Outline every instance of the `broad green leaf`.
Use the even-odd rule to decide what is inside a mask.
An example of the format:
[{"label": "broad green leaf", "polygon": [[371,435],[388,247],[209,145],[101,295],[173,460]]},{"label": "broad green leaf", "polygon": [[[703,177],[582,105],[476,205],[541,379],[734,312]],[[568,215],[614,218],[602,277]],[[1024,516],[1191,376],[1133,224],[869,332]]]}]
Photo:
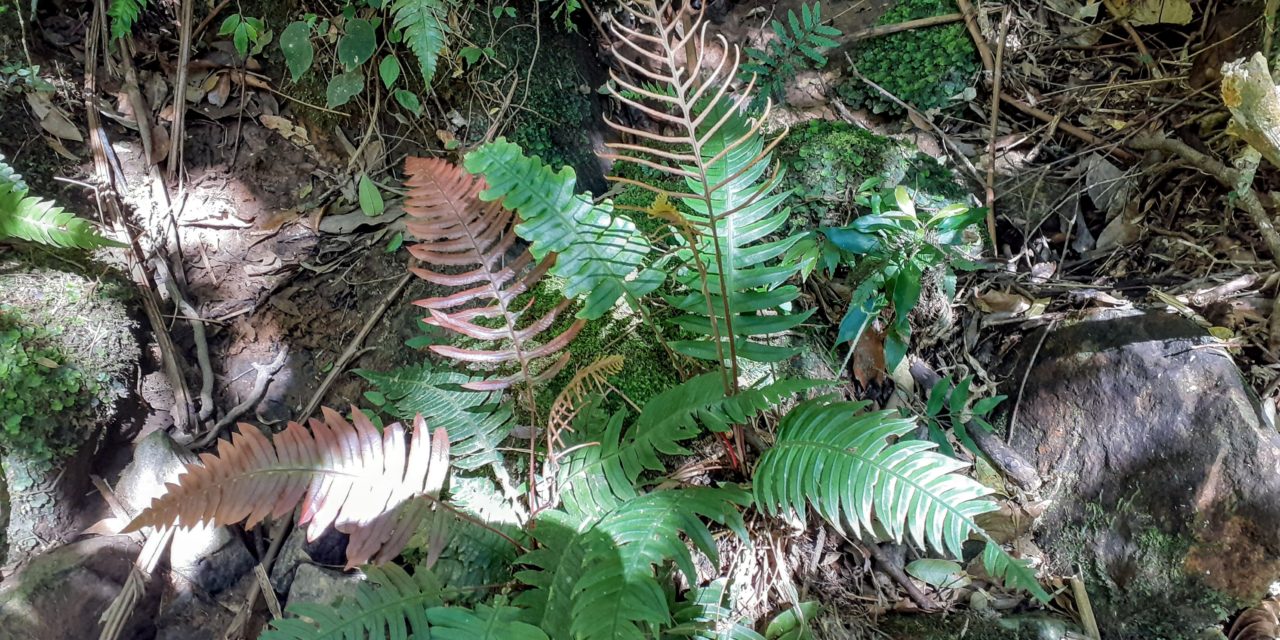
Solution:
[{"label": "broad green leaf", "polygon": [[393,95],[396,100],[402,107],[416,115],[422,115],[422,106],[417,96],[409,91],[400,89],[394,91]]},{"label": "broad green leaf", "polygon": [[220,26],[217,34],[220,36],[232,35],[240,25],[242,18],[240,14],[232,14],[223,20]]},{"label": "broad green leaf", "polygon": [[280,36],[279,43],[293,82],[295,82],[312,66],[314,59],[314,47],[310,39],[311,27],[305,22],[297,21],[288,25]]},{"label": "broad green leaf", "polygon": [[379,73],[385,88],[389,89],[395,84],[401,73],[401,68],[397,58],[391,54],[382,59],[379,65]]},{"label": "broad green leaf", "polygon": [[335,108],[344,105],[364,89],[364,74],[358,70],[337,75],[330,79],[326,90],[327,104],[328,108]]},{"label": "broad green leaf", "polygon": [[374,29],[368,20],[354,19],[347,22],[344,29],[344,33],[338,42],[337,55],[339,62],[349,71],[356,68],[368,60],[373,54],[376,48],[376,37]]},{"label": "broad green leaf", "polygon": [[952,589],[967,586],[971,581],[960,564],[953,561],[941,559],[922,558],[911,562],[905,567],[905,571],[910,575],[936,588],[943,589]]},{"label": "broad green leaf", "polygon": [[369,179],[367,175],[362,174],[359,180],[358,187],[358,195],[360,208],[364,214],[371,217],[381,215],[385,210],[385,206],[383,198],[377,186]]}]

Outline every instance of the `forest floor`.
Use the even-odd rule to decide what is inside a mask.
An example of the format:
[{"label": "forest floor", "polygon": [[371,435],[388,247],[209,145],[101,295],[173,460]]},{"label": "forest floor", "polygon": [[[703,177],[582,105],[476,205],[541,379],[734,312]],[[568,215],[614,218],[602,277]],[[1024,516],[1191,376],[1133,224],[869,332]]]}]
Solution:
[{"label": "forest floor", "polygon": [[[598,117],[616,108],[596,92],[608,75],[605,48],[587,20],[571,35],[548,18],[540,45],[570,60],[582,87],[585,107],[567,123],[522,87],[540,77],[475,79],[458,74],[424,104],[418,120],[390,107],[391,93],[376,86],[339,109],[318,108],[325,90],[313,82],[292,82],[274,46],[241,68],[228,37],[214,34],[230,8],[222,2],[194,43],[182,144],[174,143],[173,75],[179,51],[172,3],[150,8],[128,51],[87,48],[94,2],[41,3],[36,20],[13,32],[12,11],[0,16],[0,64],[25,61],[38,65],[56,91],[36,95],[0,77],[0,151],[40,194],[93,219],[110,218],[94,160],[116,167],[120,202],[134,215],[130,228],[173,272],[154,276],[164,324],[149,323],[140,302],[129,307],[141,326],[142,357],[134,385],[139,397],[112,426],[112,448],[93,464],[95,474],[114,482],[135,444],[155,431],[170,431],[181,444],[209,445],[211,421],[192,418],[206,404],[226,419],[278,425],[316,408],[379,404],[367,381],[351,372],[414,366],[423,356],[405,342],[429,339],[411,302],[429,296],[429,284],[407,275],[406,217],[401,202],[404,157],[457,157],[475,143],[546,118],[551,142],[602,196],[606,171],[594,155],[612,135]],[[1013,363],[1049,330],[1092,309],[1154,309],[1174,312],[1205,328],[1234,359],[1272,430],[1280,388],[1280,262],[1239,196],[1247,189],[1272,216],[1280,207],[1280,169],[1265,160],[1240,166],[1242,144],[1223,130],[1230,118],[1220,90],[1222,64],[1274,48],[1275,35],[1260,2],[1089,2],[1065,0],[959,4],[951,24],[966,24],[980,63],[968,90],[945,106],[886,116],[849,102],[839,88],[863,83],[846,63],[893,2],[839,0],[823,4],[823,14],[843,33],[826,69],[793,74],[771,126],[798,128],[813,119],[845,122],[909,142],[950,169],[977,205],[989,207],[995,246],[987,246],[983,270],[964,274],[936,325],[919,327],[911,355],[947,375],[974,375],[972,395],[1008,394],[1015,416],[1027,378]],[[824,533],[774,552],[806,577],[807,597],[840,604],[843,637],[871,637],[882,623],[890,637],[937,637],[883,622],[886,613],[919,614],[922,600],[872,558],[850,554],[829,562],[843,547]],[[741,47],[761,46],[768,23],[802,2],[712,2],[712,32]],[[875,397],[872,388],[919,385],[883,367],[883,345],[871,338],[838,376],[848,397]],[[77,262],[92,281],[106,272],[133,273],[124,252],[73,258],[61,252],[0,246],[0,256],[32,251],[45,260]],[[298,3],[232,2],[243,15],[262,15],[279,33]],[[953,612],[977,607],[971,592],[920,585],[928,603]],[[807,289],[802,305],[823,307],[815,344],[827,350],[841,317],[828,317],[824,290]],[[1048,610],[1082,624],[1081,608],[1067,581]],[[1036,511],[1033,492],[1010,491],[1003,513],[1013,520]],[[376,186],[384,212],[374,216],[362,211],[362,176]],[[83,528],[111,514],[94,492],[76,526]],[[86,92],[85,59],[100,55],[96,92]],[[1028,599],[1007,594],[989,608],[1026,610]],[[1027,528],[1014,527],[1030,558],[1039,553]],[[754,614],[776,611],[780,597],[766,594]],[[1256,173],[1251,184],[1222,184],[1240,171]],[[87,126],[85,104],[100,112],[98,131]],[[558,144],[563,130],[577,131],[573,150]],[[45,550],[83,535],[71,527]],[[264,534],[255,534],[255,554],[271,546]],[[180,380],[164,367],[167,357],[179,364]],[[168,157],[177,152],[182,160],[172,173]]]}]

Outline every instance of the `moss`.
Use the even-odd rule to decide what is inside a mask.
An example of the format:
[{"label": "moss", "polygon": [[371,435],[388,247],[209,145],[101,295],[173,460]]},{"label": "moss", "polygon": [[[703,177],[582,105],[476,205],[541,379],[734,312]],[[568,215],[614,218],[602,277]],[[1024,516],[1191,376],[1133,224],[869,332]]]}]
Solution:
[{"label": "moss", "polygon": [[125,396],[131,391],[127,379],[134,371],[139,355],[126,301],[130,288],[108,277],[92,281],[73,273],[40,266],[49,259],[42,253],[25,256],[22,261],[0,263],[0,415],[4,416],[0,431],[0,450],[20,455],[37,466],[70,454],[90,436],[95,425],[114,414],[116,400]]},{"label": "moss", "polygon": [[[494,58],[477,68],[469,83],[489,83],[505,92],[510,88],[512,75],[529,80],[515,88],[512,101],[513,118],[505,135],[529,154],[537,156],[554,168],[571,165],[583,181],[598,181],[600,172],[586,125],[595,119],[590,81],[585,75],[579,55],[583,52],[569,35],[546,28],[540,36],[532,28],[513,19],[503,18],[495,23],[491,33],[487,20],[477,20],[472,39],[478,43],[492,42]],[[482,136],[489,124],[480,116],[469,125],[472,135]],[[530,59],[536,49],[537,53],[530,70]],[[492,33],[500,34],[495,42]]]},{"label": "moss", "polygon": [[[946,106],[952,97],[968,87],[978,69],[976,51],[963,23],[955,23],[901,32],[869,40],[852,52],[856,67],[865,76],[891,94],[920,110],[927,110]],[[878,24],[894,24],[955,11],[954,4],[946,0],[902,0],[880,18]],[[837,88],[839,95],[854,106],[865,106],[877,113],[901,114],[902,108],[853,76]]]},{"label": "moss", "polygon": [[896,143],[892,140],[848,123],[823,120],[811,120],[792,130],[779,146],[776,157],[785,173],[782,188],[793,191],[788,203],[794,214],[803,215],[797,222],[823,222],[834,212],[843,209],[862,182],[869,178],[884,175],[888,152]]},{"label": "moss", "polygon": [[959,637],[968,640],[1038,640],[1041,636],[1037,630],[1042,624],[1030,620],[1010,619],[992,619],[972,613],[960,613],[946,616],[938,615],[899,615],[886,617],[877,623],[877,629],[892,640],[954,640]]},{"label": "moss", "polygon": [[1065,528],[1053,539],[1049,549],[1053,562],[1067,571],[1078,568],[1085,582],[1100,628],[1111,638],[1118,640],[1194,640],[1205,629],[1217,624],[1246,603],[1236,602],[1184,571],[1184,561],[1192,544],[1192,539],[1162,530],[1153,515],[1135,512],[1126,502],[1109,511],[1094,502],[1087,506],[1083,522]]}]

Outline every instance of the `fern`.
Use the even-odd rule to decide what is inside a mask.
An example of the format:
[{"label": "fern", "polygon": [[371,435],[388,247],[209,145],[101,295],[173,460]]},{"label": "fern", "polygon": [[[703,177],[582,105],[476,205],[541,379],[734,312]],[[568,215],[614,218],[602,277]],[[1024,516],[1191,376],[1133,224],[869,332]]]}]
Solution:
[{"label": "fern", "polygon": [[503,206],[516,212],[522,218],[515,231],[531,244],[530,251],[538,261],[553,252],[557,257],[550,273],[565,280],[565,297],[576,298],[584,295],[586,299],[577,317],[594,320],[608,313],[619,298],[626,294],[633,301],[648,294],[662,284],[663,273],[652,269],[640,271],[651,247],[631,220],[615,212],[609,201],[594,205],[589,195],[575,193],[576,177],[572,167],[565,166],[557,173],[536,157],[525,156],[519,146],[500,138],[467,154],[464,163],[469,172],[483,176],[489,187],[479,195],[484,200],[500,200]]},{"label": "fern", "polygon": [[441,584],[430,571],[419,567],[412,576],[397,565],[389,564],[384,567],[366,567],[365,571],[368,581],[359,585],[354,598],[345,598],[331,607],[310,603],[290,603],[285,611],[299,617],[278,619],[260,636],[260,640],[363,640],[367,638],[408,638],[411,631],[415,637],[432,637],[428,622],[427,608],[442,604]]},{"label": "fern", "polygon": [[122,38],[130,35],[142,12],[147,7],[147,0],[112,0],[107,14],[110,19],[110,33],[113,40]]},{"label": "fern", "polygon": [[392,8],[394,15],[393,26],[401,32],[403,41],[418,59],[425,86],[430,87],[436,71],[439,54],[443,50],[449,29],[447,21],[448,8],[443,0],[396,0]]},{"label": "fern", "polygon": [[599,446],[579,448],[563,459],[558,480],[561,498],[571,512],[596,515],[636,496],[635,487],[645,472],[666,470],[661,456],[683,456],[692,453],[681,444],[702,435],[700,423],[724,432],[732,424],[741,424],[785,397],[810,388],[827,384],[819,381],[785,380],[760,388],[744,389],[737,395],[727,397],[717,375],[710,373],[698,376],[658,395],[647,403],[631,427],[623,432],[627,415],[625,411],[616,412],[604,425],[587,425],[578,439],[584,442],[596,442]]},{"label": "fern", "polygon": [[786,81],[811,65],[818,69],[824,68],[828,61],[822,50],[837,46],[835,39],[843,34],[838,28],[822,24],[820,3],[814,3],[811,10],[810,5],[802,5],[800,17],[792,10],[787,10],[787,26],[776,19],[770,22],[775,38],[769,41],[765,49],[748,48],[746,51],[749,61],[741,66],[743,81],[747,83],[753,73],[760,89],[758,100],[768,96],[781,101],[784,94]]},{"label": "fern", "polygon": [[563,512],[543,513],[532,533],[544,547],[521,557],[520,562],[538,569],[518,572],[516,577],[532,587],[516,601],[528,608],[535,621],[553,637],[589,640],[642,640],[653,635],[648,629],[668,625],[672,618],[666,596],[655,574],[655,567],[672,561],[690,581],[697,581],[695,566],[686,539],[714,564],[718,563],[713,536],[703,519],[725,525],[745,538],[745,529],[738,509],[749,504],[749,494],[734,487],[697,487],[657,491],[622,502],[598,518]]},{"label": "fern", "polygon": [[548,636],[539,628],[518,620],[522,612],[518,608],[504,605],[493,606],[481,603],[474,610],[458,607],[438,607],[430,609],[427,613],[428,618],[432,625],[430,638],[437,640],[547,640]]},{"label": "fern", "polygon": [[[503,389],[521,383],[532,383],[553,377],[568,363],[569,353],[560,353],[586,324],[581,318],[552,338],[543,336],[570,302],[566,299],[540,318],[524,321],[524,310],[513,307],[513,299],[532,288],[553,264],[553,255],[536,261],[526,249],[517,259],[508,261],[508,253],[518,237],[509,230],[515,221],[514,214],[493,202],[483,203],[478,196],[485,187],[485,182],[444,161],[430,158],[407,158],[406,167],[408,192],[404,207],[412,219],[406,227],[420,242],[410,248],[410,252],[427,266],[411,268],[412,272],[432,284],[460,288],[454,293],[415,301],[432,314],[425,321],[484,343],[496,343],[495,348],[483,349],[432,344],[431,351],[467,363],[518,366],[516,374],[465,383],[467,389],[486,391]],[[469,269],[460,273],[450,267],[465,267]],[[492,320],[489,325],[476,321]]]},{"label": "fern", "polygon": [[352,423],[328,408],[323,408],[324,421],[312,419],[310,431],[293,421],[270,441],[258,428],[243,424],[230,440],[219,441],[218,454],[201,454],[200,463],[188,464],[182,476],[125,528],[124,533],[148,527],[191,526],[203,522],[228,525],[243,521],[250,528],[268,517],[277,518],[289,515],[300,502],[299,524],[308,525],[307,540],[313,540],[330,525],[351,536],[346,551],[349,568],[373,561],[386,562],[398,555],[432,505],[420,497],[440,495],[448,469],[448,438],[443,428],[429,435],[421,418],[416,419],[408,439],[400,422],[385,426],[381,433],[363,413],[353,408]]},{"label": "fern", "polygon": [[16,238],[62,248],[91,249],[104,246],[123,247],[121,243],[104,237],[95,232],[90,221],[75,216],[50,202],[28,195],[28,187],[19,175],[0,157],[0,238]]},{"label": "fern", "polygon": [[[652,0],[639,0],[621,5],[647,34],[615,21],[610,24],[622,51],[658,64],[657,70],[633,62],[620,55],[618,59],[640,79],[635,83],[612,73],[616,98],[624,105],[644,113],[665,128],[661,135],[605,120],[611,127],[636,139],[638,143],[609,143],[614,152],[605,157],[653,169],[683,181],[686,192],[672,192],[627,178],[612,178],[682,202],[690,212],[680,229],[687,245],[678,254],[688,269],[677,276],[692,292],[669,300],[686,314],[676,319],[677,325],[702,338],[671,343],[674,349],[689,356],[720,362],[726,390],[736,389],[739,357],[762,362],[779,361],[795,354],[798,350],[764,343],[766,338],[795,328],[812,314],[813,310],[792,314],[786,311],[799,294],[798,287],[783,284],[799,271],[800,265],[787,263],[783,257],[800,236],[776,240],[766,239],[785,225],[790,210],[779,209],[789,193],[772,193],[782,176],[781,170],[766,178],[775,139],[767,144],[760,130],[768,111],[758,119],[749,118],[727,89],[737,72],[738,50],[725,45],[727,52],[709,74],[702,73],[706,31],[695,24],[690,33],[680,26],[683,11],[666,11]],[[684,49],[697,34],[696,60],[684,63]],[[642,87],[645,81],[667,86],[670,91],[654,92]]]},{"label": "fern", "polygon": [[449,432],[452,466],[464,470],[472,470],[488,465],[501,466],[502,458],[498,448],[514,426],[514,415],[509,407],[501,403],[489,392],[466,392],[463,386],[483,379],[452,371],[438,369],[428,362],[386,373],[357,369],[356,374],[373,383],[388,401],[387,410],[399,419],[407,419],[419,415],[432,424]]},{"label": "fern", "polygon": [[803,513],[807,503],[839,530],[852,529],[854,537],[882,530],[894,541],[907,540],[959,557],[967,536],[975,533],[988,541],[984,559],[987,571],[1047,602],[1048,596],[1036,581],[1032,569],[1008,556],[974,521],[975,516],[997,509],[995,503],[982,498],[991,492],[979,483],[957,472],[966,465],[933,451],[936,445],[928,441],[901,439],[914,429],[914,422],[891,411],[858,414],[868,403],[836,402],[820,399],[804,402],[786,415],[779,426],[776,445],[762,456],[754,475],[754,492],[757,506],[769,513]]},{"label": "fern", "polygon": [[666,630],[664,637],[700,638],[711,640],[765,640],[762,636],[736,618],[733,613],[729,581],[723,578],[712,581],[704,587],[693,588],[687,595],[685,602],[674,614],[676,626]]}]

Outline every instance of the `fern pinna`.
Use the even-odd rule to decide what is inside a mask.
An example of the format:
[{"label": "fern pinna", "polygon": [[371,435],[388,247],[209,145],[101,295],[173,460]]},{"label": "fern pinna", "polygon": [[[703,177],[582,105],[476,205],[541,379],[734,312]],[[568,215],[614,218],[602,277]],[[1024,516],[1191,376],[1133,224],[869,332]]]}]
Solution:
[{"label": "fern pinna", "polygon": [[121,247],[125,245],[96,233],[90,221],[78,217],[51,202],[29,195],[28,186],[0,154],[0,239],[11,237],[56,247],[90,249],[106,246]]},{"label": "fern pinna", "polygon": [[[772,150],[781,137],[766,142],[760,128],[769,111],[754,119],[745,114],[743,100],[728,92],[737,73],[739,52],[720,38],[725,54],[709,73],[702,72],[707,33],[700,19],[687,29],[680,24],[687,10],[651,0],[635,0],[621,5],[639,26],[633,29],[620,20],[609,22],[623,54],[616,59],[641,80],[633,81],[610,72],[618,90],[613,93],[622,104],[662,125],[660,134],[606,119],[606,123],[635,142],[610,143],[608,158],[640,165],[684,181],[684,190],[673,192],[627,178],[611,178],[683,203],[689,209],[681,226],[687,245],[677,254],[687,268],[678,277],[691,293],[669,299],[685,314],[675,322],[699,339],[674,342],[671,347],[687,355],[722,363],[726,389],[736,389],[739,357],[768,363],[795,355],[797,350],[769,343],[768,338],[795,328],[814,312],[787,312],[800,289],[786,283],[801,267],[785,260],[786,252],[800,236],[771,240],[770,235],[784,227],[790,211],[781,207],[789,193],[774,193],[783,173],[779,168],[767,177]],[[694,60],[685,60],[691,46]]]},{"label": "fern pinna", "polygon": [[[404,209],[413,218],[406,227],[419,242],[410,248],[411,254],[426,264],[411,271],[431,284],[458,289],[452,293],[418,300],[414,304],[427,308],[431,314],[425,321],[483,343],[497,343],[495,348],[485,349],[436,344],[429,348],[438,354],[467,363],[518,366],[514,374],[469,382],[461,386],[473,390],[496,390],[553,377],[568,363],[569,353],[560,353],[586,324],[580,318],[558,335],[547,338],[542,337],[570,303],[565,299],[541,317],[524,322],[522,317],[532,304],[532,300],[522,309],[514,308],[513,299],[531,289],[555,262],[554,254],[537,261],[527,249],[511,257],[517,236],[511,230],[516,221],[514,213],[495,202],[485,202],[478,197],[486,182],[443,160],[428,158],[408,158],[406,164],[408,194]],[[490,319],[497,327],[481,324],[477,319]]]},{"label": "fern pinna", "polygon": [[346,550],[348,569],[371,562],[387,562],[399,554],[440,495],[447,476],[449,460],[448,434],[441,428],[430,434],[422,418],[415,419],[408,435],[400,423],[389,424],[380,431],[354,406],[350,422],[331,409],[323,408],[323,420],[310,419],[310,430],[295,422],[269,440],[257,427],[242,423],[231,439],[219,441],[218,454],[201,454],[199,463],[188,464],[183,475],[124,529],[125,533],[147,527],[192,526],[202,523],[229,525],[243,521],[250,528],[265,519],[289,515],[301,502],[300,525],[307,525],[307,539],[313,540],[330,525],[351,536]]},{"label": "fern pinna", "polygon": [[936,444],[926,440],[903,439],[916,428],[913,420],[891,411],[862,412],[869,403],[818,399],[805,402],[788,413],[779,425],[776,445],[764,453],[755,471],[753,482],[756,505],[768,513],[804,513],[807,503],[838,530],[852,529],[854,539],[882,531],[895,541],[911,540],[919,546],[961,557],[963,542],[975,533],[988,542],[983,557],[988,572],[1047,601],[1049,597],[1035,579],[1034,571],[1009,555],[976,524],[974,517],[998,508],[992,501],[983,499],[991,490],[974,480],[957,472],[967,465],[935,451]]}]

